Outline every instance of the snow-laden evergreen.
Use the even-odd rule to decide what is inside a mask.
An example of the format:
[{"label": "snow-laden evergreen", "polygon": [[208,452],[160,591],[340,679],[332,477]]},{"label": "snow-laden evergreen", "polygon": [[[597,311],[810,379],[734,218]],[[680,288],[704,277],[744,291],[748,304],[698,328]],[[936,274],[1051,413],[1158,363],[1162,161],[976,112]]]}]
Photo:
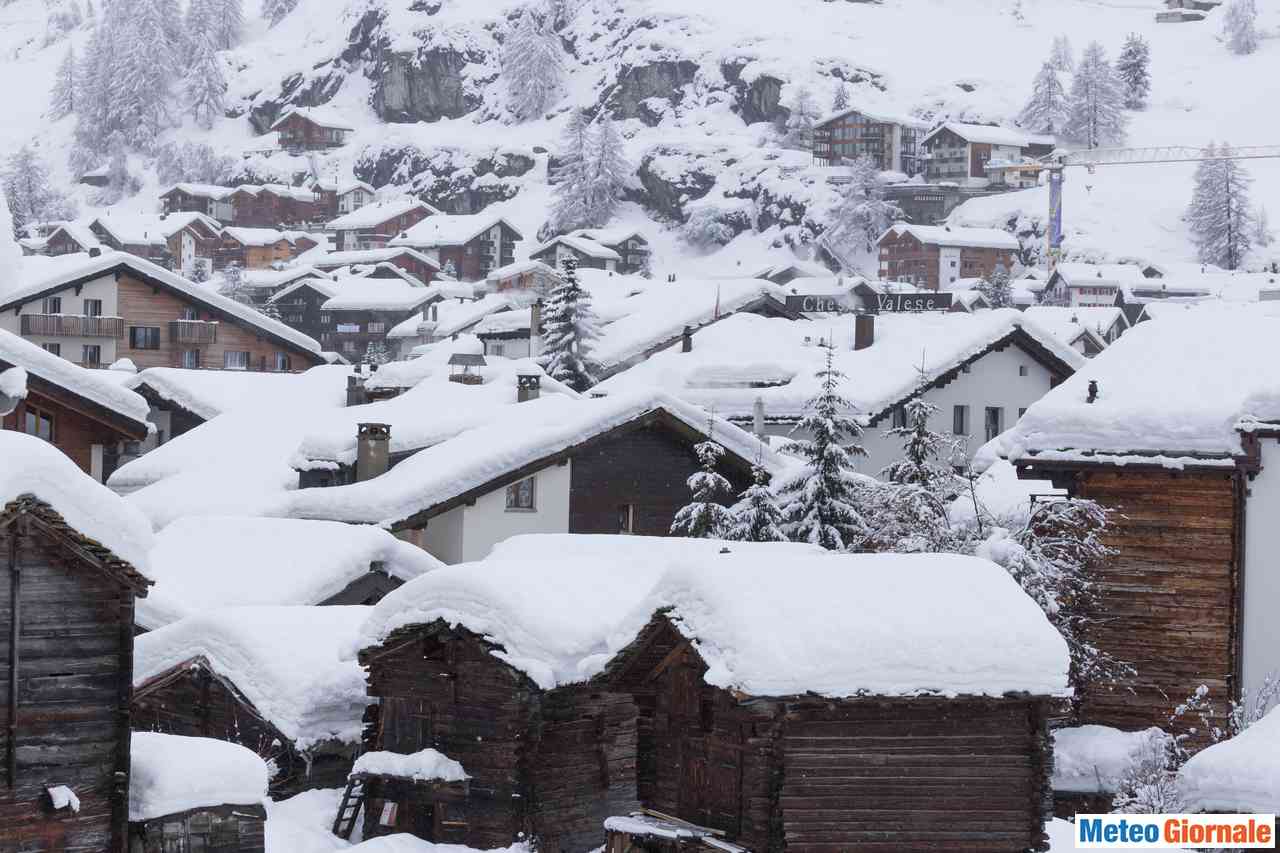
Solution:
[{"label": "snow-laden evergreen", "polygon": [[598,119],[591,142],[588,181],[588,222],[591,227],[604,227],[613,219],[627,183],[635,169],[625,158],[625,143],[617,126],[606,113]]},{"label": "snow-laden evergreen", "polygon": [[76,211],[74,205],[61,190],[54,185],[47,165],[35,150],[29,145],[24,145],[10,157],[5,165],[3,185],[15,234],[21,234],[31,224],[74,218]]},{"label": "snow-laden evergreen", "polygon": [[850,164],[850,179],[841,190],[840,200],[831,213],[831,225],[823,237],[823,243],[833,250],[838,257],[872,251],[877,241],[894,222],[903,216],[898,204],[885,200],[884,182],[877,164],[870,157],[859,157]]},{"label": "snow-laden evergreen", "polygon": [[992,309],[1013,307],[1013,298],[1012,287],[1009,272],[1002,264],[997,264],[992,273],[983,279],[977,286],[977,290],[982,293]]},{"label": "snow-laden evergreen", "polygon": [[8,193],[7,188],[0,187],[0,281],[18,281],[21,275],[22,263],[22,252],[15,239],[17,232],[16,224],[13,219],[7,198]]},{"label": "snow-laden evergreen", "polygon": [[507,39],[502,52],[502,73],[507,82],[513,113],[522,121],[540,118],[554,102],[562,91],[565,72],[563,54],[559,37],[530,5],[523,10],[514,30]]},{"label": "snow-laden evergreen", "polygon": [[811,543],[834,551],[859,550],[868,530],[858,503],[861,486],[851,457],[866,457],[866,450],[857,442],[862,428],[849,413],[852,407],[839,391],[845,375],[834,366],[834,343],[825,341],[826,367],[817,374],[822,381],[821,392],[807,403],[805,415],[796,426],[796,431],[810,435],[809,439],[792,441],[788,450],[805,461],[802,470],[779,489],[787,536],[792,540]]},{"label": "snow-laden evergreen", "polygon": [[1126,39],[1116,64],[1116,70],[1124,88],[1124,101],[1127,108],[1133,110],[1145,109],[1151,86],[1150,71],[1150,48],[1148,42],[1141,36],[1132,32]]},{"label": "snow-laden evergreen", "polygon": [[298,0],[264,0],[262,8],[262,17],[268,21],[270,26],[274,27],[296,8]]},{"label": "snow-laden evergreen", "polygon": [[833,96],[832,107],[833,112],[838,113],[848,109],[850,104],[848,89],[844,81],[838,82]]},{"label": "snow-laden evergreen", "polygon": [[[1185,216],[1201,262],[1232,270],[1240,268],[1249,252],[1256,229],[1249,197],[1250,177],[1239,161],[1227,159],[1206,159],[1197,164],[1192,197]],[[1218,148],[1211,144],[1205,151],[1209,157],[1230,155],[1232,149],[1227,145]]]},{"label": "snow-laden evergreen", "polygon": [[240,41],[244,21],[243,0],[205,0],[207,5],[208,23],[208,31],[216,49],[223,50],[235,47]]},{"label": "snow-laden evergreen", "polygon": [[677,512],[670,530],[671,535],[693,538],[723,538],[735,520],[721,501],[732,496],[732,485],[716,469],[725,452],[723,446],[709,439],[695,445],[694,451],[699,461],[699,469],[688,478],[687,483],[691,493],[691,501]]},{"label": "snow-laden evergreen", "polygon": [[541,354],[537,360],[549,376],[581,392],[586,390],[597,382],[596,367],[591,357],[592,344],[598,336],[598,321],[592,308],[590,294],[578,280],[576,259],[569,257],[563,263],[559,283],[551,290],[543,313]]},{"label": "snow-laden evergreen", "polygon": [[740,494],[738,501],[729,509],[731,522],[723,538],[736,541],[765,542],[781,542],[787,539],[783,532],[784,518],[776,497],[770,485],[770,474],[757,461],[752,470],[752,484]]},{"label": "snow-laden evergreen", "polygon": [[808,150],[812,148],[814,127],[820,115],[811,91],[807,86],[799,86],[793,93],[788,108],[790,113],[786,122],[785,144],[796,149]]},{"label": "snow-laden evergreen", "polygon": [[367,346],[364,354],[363,361],[366,364],[378,366],[388,363],[391,359],[386,343],[382,341],[370,341]]},{"label": "snow-laden evergreen", "polygon": [[53,87],[50,98],[49,117],[54,120],[62,118],[75,112],[77,99],[77,60],[74,45],[70,45],[55,74]]},{"label": "snow-laden evergreen", "polygon": [[1068,99],[1057,70],[1050,62],[1046,62],[1041,68],[1033,82],[1032,94],[1019,116],[1019,123],[1028,130],[1036,133],[1053,134],[1060,132],[1064,127],[1068,111]]},{"label": "snow-laden evergreen", "polygon": [[1101,44],[1095,41],[1087,47],[1076,69],[1070,94],[1068,116],[1064,131],[1067,136],[1091,148],[1106,146],[1118,146],[1124,143],[1127,119],[1124,113],[1124,89]]},{"label": "snow-laden evergreen", "polygon": [[1075,66],[1073,49],[1069,38],[1065,35],[1056,36],[1053,42],[1049,63],[1055,70],[1067,73],[1073,72]]},{"label": "snow-laden evergreen", "polygon": [[1259,43],[1259,35],[1257,27],[1257,8],[1254,0],[1232,0],[1226,9],[1223,21],[1223,36],[1229,50],[1236,55],[1247,55],[1256,51]]},{"label": "snow-laden evergreen", "polygon": [[187,109],[200,127],[209,129],[217,117],[224,113],[224,98],[227,88],[218,54],[208,33],[194,33],[191,37],[191,64],[184,82],[184,92]]},{"label": "snow-laden evergreen", "polygon": [[592,138],[593,132],[590,119],[584,111],[573,110],[562,134],[557,154],[558,162],[554,172],[554,203],[543,237],[582,228],[591,227],[590,216],[591,193],[590,182]]}]

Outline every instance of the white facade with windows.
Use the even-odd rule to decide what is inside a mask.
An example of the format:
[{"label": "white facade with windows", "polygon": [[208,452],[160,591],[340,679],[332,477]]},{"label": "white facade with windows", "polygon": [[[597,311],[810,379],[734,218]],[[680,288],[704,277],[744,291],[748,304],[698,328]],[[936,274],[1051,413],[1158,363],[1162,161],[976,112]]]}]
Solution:
[{"label": "white facade with windows", "polygon": [[[0,329],[11,332],[69,361],[86,365],[86,358],[98,358],[97,362],[88,362],[89,366],[108,365],[118,358],[118,347],[124,344],[105,325],[119,320],[116,282],[114,276],[108,275],[85,283],[78,294],[71,288],[41,300],[38,312],[24,310],[20,315],[8,310],[0,315]],[[97,331],[99,334],[75,334],[79,331]]]}]

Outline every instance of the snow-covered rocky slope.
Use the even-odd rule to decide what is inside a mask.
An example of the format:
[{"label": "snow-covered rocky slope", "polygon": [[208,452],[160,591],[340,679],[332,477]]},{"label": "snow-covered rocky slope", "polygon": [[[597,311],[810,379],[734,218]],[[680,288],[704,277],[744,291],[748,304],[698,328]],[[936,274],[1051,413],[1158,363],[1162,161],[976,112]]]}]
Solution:
[{"label": "snow-covered rocky slope", "polygon": [[[1280,87],[1280,40],[1267,39],[1253,56],[1233,57],[1220,41],[1218,11],[1201,23],[1156,24],[1157,0],[886,0],[882,3],[812,0],[773,4],[718,0],[570,0],[560,33],[570,69],[565,94],[545,118],[521,124],[511,122],[499,54],[523,0],[303,0],[283,22],[269,30],[248,0],[244,40],[225,55],[229,113],[206,132],[189,121],[169,134],[240,156],[240,179],[287,180],[314,167],[326,175],[354,173],[378,186],[401,184],[432,202],[461,213],[494,204],[533,237],[547,212],[546,168],[567,111],[575,106],[601,106],[620,119],[637,175],[622,216],[654,236],[658,269],[725,274],[763,261],[772,247],[805,246],[825,227],[835,195],[805,152],[782,148],[776,128],[799,87],[807,87],[824,111],[843,80],[854,106],[924,118],[1011,123],[1029,92],[1031,79],[1059,33],[1069,36],[1076,51],[1097,38],[1114,58],[1127,32],[1140,32],[1151,42],[1153,86],[1148,110],[1131,114],[1130,145],[1201,144],[1224,139],[1236,145],[1274,143],[1279,132],[1270,104]],[[1190,192],[1191,165],[1117,167],[1069,173],[1066,206],[1067,253],[1081,257],[1194,259],[1181,216]],[[43,0],[14,0],[0,7],[0,77],[8,82],[0,148],[6,152],[33,138],[64,181],[74,116],[50,123],[44,118],[51,79],[70,42],[80,47],[88,36],[83,29],[46,46]],[[288,106],[323,104],[350,120],[356,130],[349,145],[317,160],[250,153],[272,145],[261,133]],[[1043,188],[971,202],[956,212],[957,222],[1031,226],[1047,207]],[[742,235],[715,253],[695,252],[678,239],[679,225],[700,208]],[[1263,203],[1280,193],[1280,161],[1254,161],[1254,200]],[[1266,36],[1280,31],[1280,7],[1265,2],[1260,23]],[[154,206],[155,178],[127,205]]]}]

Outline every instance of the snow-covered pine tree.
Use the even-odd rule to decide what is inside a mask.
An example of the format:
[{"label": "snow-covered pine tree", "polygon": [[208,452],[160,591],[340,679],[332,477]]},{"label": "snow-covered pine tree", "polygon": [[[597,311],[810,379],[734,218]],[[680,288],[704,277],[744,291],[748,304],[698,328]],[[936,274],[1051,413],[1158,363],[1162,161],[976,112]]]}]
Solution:
[{"label": "snow-covered pine tree", "polygon": [[85,0],[84,20],[89,27],[95,27],[97,22],[97,17],[93,0]]},{"label": "snow-covered pine tree", "polygon": [[1229,50],[1235,55],[1246,55],[1254,52],[1258,49],[1259,37],[1257,26],[1257,9],[1254,0],[1231,0],[1224,16],[1223,36]]},{"label": "snow-covered pine tree", "polygon": [[588,220],[593,227],[604,227],[612,220],[628,180],[634,170],[625,155],[625,142],[612,119],[606,114],[602,114],[598,121],[596,130],[591,141],[591,156],[589,182]]},{"label": "snow-covered pine tree", "polygon": [[385,343],[381,341],[370,341],[367,346],[363,361],[366,364],[379,366],[385,364],[391,360],[390,354]]},{"label": "snow-covered pine tree", "polygon": [[1259,205],[1254,211],[1253,220],[1254,227],[1253,240],[1254,245],[1265,248],[1273,243],[1274,239],[1270,230],[1268,215],[1265,206]]},{"label": "snow-covered pine tree", "polygon": [[551,290],[543,314],[543,336],[541,353],[537,360],[548,375],[582,393],[598,381],[595,374],[596,369],[591,357],[591,347],[598,335],[597,320],[591,305],[591,297],[578,280],[576,259],[571,257],[564,260],[560,280]]},{"label": "snow-covered pine tree", "polygon": [[269,26],[273,27],[278,24],[297,6],[298,0],[264,0],[262,8],[262,17],[269,21]]},{"label": "snow-covered pine tree", "polygon": [[803,469],[779,489],[783,515],[786,520],[784,529],[790,539],[819,545],[829,550],[841,551],[859,549],[868,530],[858,504],[859,488],[851,456],[866,456],[866,450],[856,442],[862,431],[856,420],[848,414],[853,405],[839,393],[845,375],[834,366],[835,344],[829,341],[822,344],[825,349],[825,367],[816,374],[821,380],[820,392],[806,404],[805,414],[794,431],[810,435],[808,440],[793,440],[788,449],[804,461]]},{"label": "snow-covered pine tree", "polygon": [[722,538],[734,520],[729,510],[719,501],[732,495],[732,485],[715,469],[725,452],[724,448],[709,436],[707,440],[696,444],[694,450],[701,468],[686,480],[691,493],[691,501],[677,512],[670,529],[672,535],[693,538]]},{"label": "snow-covered pine tree", "polygon": [[51,94],[49,117],[55,120],[59,119],[75,112],[76,106],[77,74],[77,63],[74,45],[70,45],[55,74],[54,85]]},{"label": "snow-covered pine tree", "polygon": [[502,50],[502,72],[505,76],[514,114],[523,122],[542,116],[560,94],[565,73],[562,47],[558,36],[547,21],[530,6],[526,6]]},{"label": "snow-covered pine tree", "polygon": [[[1227,159],[1208,159],[1200,161],[1195,174],[1192,198],[1185,217],[1197,247],[1200,262],[1235,270],[1242,265],[1251,247],[1254,227],[1248,194],[1251,178],[1238,161]],[[1206,157],[1230,155],[1232,149],[1227,145],[1217,148],[1211,144],[1206,150]]]},{"label": "snow-covered pine tree", "polygon": [[1070,73],[1074,71],[1074,61],[1073,50],[1069,38],[1065,35],[1061,35],[1054,38],[1049,63],[1055,70],[1063,72]]},{"label": "snow-covered pine tree", "polygon": [[222,269],[222,282],[218,290],[220,294],[241,304],[253,307],[253,301],[249,294],[243,278],[243,270],[239,264],[233,263]]},{"label": "snow-covered pine tree", "polygon": [[886,430],[887,435],[901,440],[903,449],[902,457],[884,468],[880,473],[881,478],[891,483],[916,485],[932,490],[940,486],[948,497],[953,496],[959,485],[947,459],[954,448],[954,438],[930,429],[930,421],[939,411],[937,406],[925,400],[923,392],[928,387],[926,374],[921,366],[918,370],[921,392],[904,405],[904,425]]},{"label": "snow-covered pine tree", "polygon": [[240,40],[243,24],[243,0],[206,0],[207,6],[209,32],[216,49],[225,50],[234,47]]},{"label": "snow-covered pine tree", "polygon": [[1012,307],[1013,303],[1012,287],[1009,272],[1002,264],[998,264],[990,275],[983,278],[977,286],[977,290],[982,293],[992,309]]},{"label": "snow-covered pine tree", "polygon": [[21,233],[29,226],[35,223],[69,219],[75,216],[75,207],[65,194],[54,185],[47,166],[37,152],[29,145],[24,145],[9,158],[5,165],[3,185],[16,233]]},{"label": "snow-covered pine tree", "polygon": [[794,90],[789,107],[790,114],[786,122],[786,134],[784,142],[790,147],[808,151],[812,146],[814,125],[820,116],[811,92],[807,86],[801,85]]},{"label": "snow-covered pine tree", "polygon": [[[176,49],[170,40],[171,20],[166,17],[163,0],[133,0],[129,5],[131,16],[122,27],[118,25],[112,31],[122,33],[121,40],[113,39],[120,53],[121,68],[118,93],[122,108],[117,129],[124,132],[132,145],[144,151],[150,151],[164,128],[170,123],[169,97],[171,81],[177,76],[178,58]],[[109,9],[116,14],[113,4]]]},{"label": "snow-covered pine tree", "polygon": [[850,102],[848,90],[846,84],[842,81],[837,83],[832,103],[832,108],[833,112],[838,113],[848,109]]},{"label": "snow-covered pine tree", "polygon": [[842,187],[840,200],[831,215],[832,224],[824,236],[824,240],[834,246],[839,256],[872,251],[878,239],[894,222],[902,217],[902,211],[896,203],[885,200],[884,183],[877,163],[869,157],[859,157],[850,164],[850,180]]},{"label": "snow-covered pine tree", "polygon": [[1019,123],[1028,130],[1037,133],[1053,134],[1061,131],[1065,122],[1068,106],[1067,94],[1053,65],[1047,62],[1042,65],[1033,82],[1033,92],[1019,116]]},{"label": "snow-covered pine tree", "polygon": [[22,252],[16,241],[18,234],[11,215],[7,199],[7,192],[0,186],[0,281],[13,282],[19,281],[22,275]]},{"label": "snow-covered pine tree", "polygon": [[457,267],[453,259],[448,259],[441,271],[443,276],[448,279],[456,280],[458,275]]},{"label": "snow-covered pine tree", "polygon": [[206,129],[211,128],[215,119],[224,113],[224,101],[227,85],[222,73],[221,63],[209,34],[205,32],[191,34],[191,64],[184,82],[184,91],[187,108],[199,126]]},{"label": "snow-covered pine tree", "polygon": [[1109,61],[1101,44],[1095,41],[1087,47],[1076,70],[1070,95],[1068,117],[1064,130],[1066,135],[1092,148],[1108,145],[1123,145],[1127,120],[1123,111],[1124,99],[1123,87]]},{"label": "snow-covered pine tree", "polygon": [[558,162],[554,172],[553,192],[555,199],[546,229],[551,234],[565,233],[580,228],[590,227],[590,183],[592,136],[591,122],[582,110],[574,110],[571,114],[562,135],[557,156]]},{"label": "snow-covered pine tree", "polygon": [[45,45],[51,44],[65,36],[69,32],[80,27],[83,21],[78,0],[46,0],[46,26]]},{"label": "snow-covered pine tree", "polygon": [[782,529],[784,522],[783,515],[770,484],[770,475],[763,465],[761,459],[757,459],[752,469],[752,484],[742,492],[738,500],[729,510],[731,522],[723,538],[736,541],[765,542],[787,541]]},{"label": "snow-covered pine tree", "polygon": [[1150,71],[1150,51],[1148,42],[1137,33],[1130,33],[1126,39],[1116,65],[1116,71],[1123,85],[1125,106],[1132,110],[1141,110],[1145,108],[1151,86]]}]

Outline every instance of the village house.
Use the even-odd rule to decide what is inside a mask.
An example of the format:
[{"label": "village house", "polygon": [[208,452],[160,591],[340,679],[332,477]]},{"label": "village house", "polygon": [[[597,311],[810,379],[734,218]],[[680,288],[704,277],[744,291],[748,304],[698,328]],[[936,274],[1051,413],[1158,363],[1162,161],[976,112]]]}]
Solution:
[{"label": "village house", "polygon": [[129,820],[130,853],[168,853],[192,850],[217,850],[229,853],[264,853],[268,766],[255,752],[237,744],[216,738],[188,737],[150,732],[133,732],[132,739]]},{"label": "village house", "polygon": [[[1267,568],[1277,546],[1275,525],[1268,523],[1280,498],[1280,414],[1273,375],[1255,368],[1280,354],[1274,318],[1256,315],[1249,307],[1224,306],[1177,313],[1131,329],[1104,354],[1032,406],[1023,420],[982,454],[986,459],[1001,455],[1016,465],[1020,477],[1049,480],[1074,496],[1095,500],[1116,513],[1104,540],[1116,553],[1093,570],[1096,608],[1085,639],[1137,671],[1119,691],[1103,683],[1085,686],[1080,721],[1129,729],[1167,725],[1173,708],[1204,685],[1218,714],[1244,691],[1256,691],[1269,673],[1280,669],[1280,634],[1272,615],[1280,604],[1280,576]],[[1199,722],[1180,719],[1179,731]]]},{"label": "village house", "polygon": [[39,254],[53,256],[80,253],[88,253],[91,249],[100,248],[102,244],[86,223],[70,221],[62,223],[53,230],[45,240],[43,247]]},{"label": "village house", "polygon": [[[324,475],[342,474],[315,449],[299,451],[307,466],[300,489],[287,496],[289,516],[380,524],[449,564],[481,558],[498,541],[519,533],[616,533],[667,535],[676,512],[688,501],[687,478],[699,467],[692,446],[705,438],[709,423],[726,452],[720,468],[738,492],[749,483],[752,464],[759,458],[770,470],[782,465],[777,457],[749,434],[684,402],[653,392],[616,394],[604,399],[575,399],[562,394],[539,396],[542,379],[534,373],[517,389],[506,388],[511,400],[526,400],[505,408],[500,417],[457,431],[449,438],[416,451],[386,470],[390,452],[371,452],[364,468],[356,459],[354,483],[321,487]],[[377,442],[395,436],[394,425],[387,433],[368,436]],[[390,403],[410,400],[407,394]]]},{"label": "village house", "polygon": [[1041,304],[1055,306],[1088,306],[1109,307],[1114,306],[1121,286],[1128,283],[1159,288],[1159,282],[1150,281],[1144,276],[1140,267],[1133,264],[1095,264],[1068,262],[1057,264],[1041,292]]},{"label": "village house", "polygon": [[338,251],[311,255],[303,259],[317,270],[331,273],[344,267],[364,267],[382,264],[394,265],[424,284],[429,284],[440,275],[440,264],[436,259],[426,254],[404,246],[395,246],[373,249]]},{"label": "village house", "polygon": [[[93,479],[103,483],[136,443],[148,439],[147,402],[134,392],[122,388],[98,372],[84,369],[48,350],[0,329],[0,372],[14,379],[24,373],[20,382],[0,390],[0,429],[29,434],[56,447]],[[65,320],[90,319],[69,317]]]},{"label": "village house", "polygon": [[986,278],[1002,267],[1007,272],[1012,272],[1020,245],[1016,237],[999,229],[940,226],[923,226],[899,223],[890,227],[878,240],[879,258],[879,278],[906,283],[933,290],[946,290],[956,281],[963,278]]},{"label": "village house", "polygon": [[290,109],[271,125],[270,131],[279,133],[279,146],[292,153],[328,149],[345,145],[349,134],[355,129],[347,122],[328,110],[312,107],[295,107]]},{"label": "village house", "polygon": [[214,258],[215,269],[224,269],[229,266],[236,266],[242,269],[270,269],[274,264],[292,259],[294,248],[282,232],[270,228],[228,227],[223,230],[221,243]]},{"label": "village house", "polygon": [[1165,280],[1148,280],[1145,284],[1129,283],[1122,283],[1117,290],[1114,304],[1124,315],[1131,325],[1150,319],[1153,313],[1152,308],[1180,306],[1187,307],[1201,303],[1214,296],[1213,290],[1207,287],[1195,285],[1186,285]]},{"label": "village house", "polygon": [[316,219],[326,221],[353,211],[374,201],[376,191],[370,184],[354,179],[344,180],[314,180],[310,186],[315,198]]},{"label": "village house", "polygon": [[846,162],[865,157],[870,157],[881,171],[902,173],[909,177],[919,174],[922,170],[919,142],[929,124],[912,118],[874,113],[857,108],[851,108],[821,119],[813,128],[813,156],[816,163],[823,166],[839,166]]},{"label": "village house", "polygon": [[[841,555],[795,552],[795,544],[755,545],[724,543],[722,549],[672,559],[639,610],[635,605],[613,634],[625,644],[592,682],[600,688],[632,693],[639,707],[637,791],[641,803],[656,812],[724,832],[724,840],[751,850],[977,850],[1010,853],[1048,849],[1044,826],[1052,811],[1050,720],[1053,703],[1070,695],[1067,646],[1036,604],[1000,566],[978,558],[945,554]],[[598,565],[616,564],[602,547]]]},{"label": "village house", "polygon": [[[321,306],[329,299],[336,295],[338,291],[333,279],[326,275],[316,275],[299,280],[283,287],[268,298],[267,302],[274,307],[282,322],[294,329],[319,341],[328,330],[327,323],[321,323]],[[327,349],[331,347],[332,341],[327,339],[322,345]]]},{"label": "village house", "polygon": [[313,232],[294,230],[283,230],[281,233],[290,244],[291,252],[294,257],[319,248],[327,250],[329,240],[329,236],[322,232]]},{"label": "village house", "polygon": [[651,250],[648,241],[640,231],[624,228],[612,228],[608,229],[583,229],[571,232],[569,236],[587,239],[614,251],[620,258],[616,271],[625,275],[642,273],[648,269]]},{"label": "village house", "polygon": [[618,272],[623,259],[619,253],[588,238],[579,236],[560,235],[533,249],[529,254],[529,259],[538,261],[557,270],[562,268],[565,260],[572,258],[576,260],[579,268],[604,270],[611,273]]},{"label": "village house", "polygon": [[245,746],[267,760],[276,771],[269,783],[272,795],[282,798],[310,789],[342,786],[359,747],[366,705],[364,673],[356,663],[339,658],[370,610],[359,606],[302,607],[264,606],[203,611],[135,637],[132,718],[134,730],[225,740]]},{"label": "village house", "polygon": [[333,295],[321,304],[319,309],[320,339],[322,346],[340,353],[352,361],[361,361],[372,345],[386,346],[387,332],[413,315],[421,316],[424,307],[443,298],[438,288],[415,286],[401,280],[349,276],[339,278],[332,283]]},{"label": "village house", "polygon": [[996,126],[948,122],[931,131],[920,141],[924,154],[926,180],[930,182],[952,182],[960,185],[983,186],[998,182],[1014,188],[1036,185],[1036,172],[1013,168],[1027,165],[1026,160],[1045,156],[1052,152],[1056,142],[1053,137],[1029,134]]},{"label": "village house", "polygon": [[389,245],[395,247],[409,247],[435,258],[445,275],[466,282],[483,280],[494,269],[514,263],[515,243],[524,239],[522,233],[505,218],[489,214],[480,213],[465,215],[435,215],[422,220],[390,241]]},{"label": "village house", "polygon": [[13,290],[0,297],[0,327],[69,360],[93,366],[108,365],[126,356],[139,368],[158,366],[288,372],[323,363],[317,342],[252,309],[131,254],[107,251],[72,267],[60,266],[58,274]]},{"label": "village house", "polygon": [[323,217],[319,213],[315,194],[307,188],[278,184],[256,185],[239,185],[229,197],[229,201],[233,208],[233,216],[226,224],[249,228],[277,228],[307,224],[323,221]]},{"label": "village house", "polygon": [[[523,308],[536,295],[534,291],[509,291],[490,293],[475,299],[462,296],[443,299],[425,306],[420,316],[411,316],[387,332],[387,344],[396,359],[407,359],[415,356],[415,350],[438,341],[448,341],[460,335],[475,331],[481,322],[491,315]],[[527,321],[523,331],[524,347],[517,346],[512,352],[528,351],[529,330]]]},{"label": "village house", "polygon": [[1028,318],[1051,333],[1060,340],[1087,357],[1093,357],[1119,338],[1131,326],[1122,309],[1115,307],[1089,306],[1070,307],[1064,306],[1030,306],[1025,313]]},{"label": "village house", "polygon": [[310,278],[328,278],[326,274],[309,265],[289,265],[278,269],[272,268],[242,269],[239,274],[240,282],[240,292],[252,300],[255,305],[261,305],[269,300],[273,295],[291,284]]},{"label": "village house", "polygon": [[540,316],[541,308],[531,307],[491,313],[484,317],[472,330],[483,346],[483,353],[487,356],[502,356],[508,358],[525,358],[536,357],[539,353],[534,351],[541,338],[541,329],[534,333],[534,327],[541,323],[533,318],[536,313]]},{"label": "village house", "polygon": [[198,213],[180,213],[169,215],[131,214],[120,211],[112,211],[93,220],[89,225],[90,230],[103,246],[140,257],[185,276],[194,275],[197,264],[209,265],[214,257],[221,240],[221,227],[218,222]]},{"label": "village house", "polygon": [[393,239],[428,217],[439,214],[438,210],[422,201],[409,197],[398,199],[374,202],[328,222],[324,229],[335,235],[335,250],[346,251],[384,248]]},{"label": "village house", "polygon": [[142,514],[85,474],[49,444],[27,435],[0,430],[0,548],[7,566],[0,574],[0,592],[6,605],[0,620],[0,655],[5,671],[0,701],[6,709],[7,725],[0,732],[5,784],[0,790],[0,835],[9,849],[48,853],[73,849],[127,853],[130,758],[130,701],[133,648],[132,623],[134,602],[147,594],[146,558],[152,529]]},{"label": "village house", "polygon": [[197,212],[225,224],[233,224],[235,217],[234,206],[230,198],[237,188],[216,185],[193,183],[177,183],[159,195],[165,214],[184,212]]},{"label": "village house", "polygon": [[509,291],[533,293],[545,296],[561,280],[558,273],[548,265],[539,261],[527,260],[501,267],[490,272],[485,278],[485,288],[494,294]]}]

